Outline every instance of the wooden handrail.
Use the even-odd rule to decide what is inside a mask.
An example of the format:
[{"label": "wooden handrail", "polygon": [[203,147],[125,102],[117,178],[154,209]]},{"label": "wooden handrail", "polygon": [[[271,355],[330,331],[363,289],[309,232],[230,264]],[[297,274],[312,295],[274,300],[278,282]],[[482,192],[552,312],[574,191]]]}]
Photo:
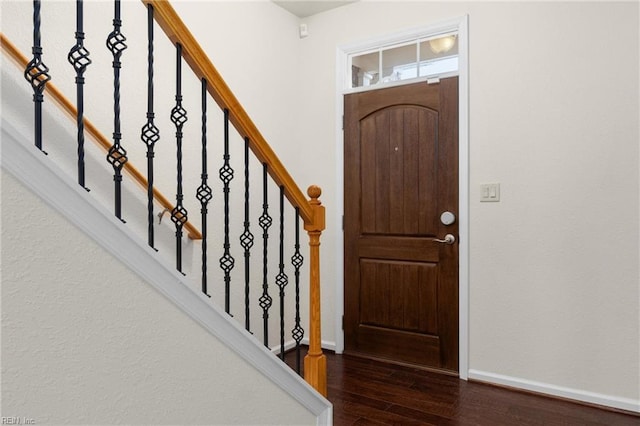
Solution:
[{"label": "wooden handrail", "polygon": [[181,44],[183,57],[198,78],[206,79],[209,94],[213,97],[221,109],[229,110],[230,121],[243,138],[248,136],[251,149],[259,161],[268,164],[268,172],[276,183],[284,187],[285,196],[294,207],[299,207],[300,215],[307,225],[315,222],[311,205],[272,149],[266,141],[199,44],[168,1],[160,0],[142,0],[143,4],[153,6],[154,12],[154,18],[172,42]]},{"label": "wooden handrail", "polygon": [[321,233],[325,228],[325,210],[320,201],[321,189],[316,186],[310,186],[307,192],[311,200],[307,199],[264,138],[216,69],[204,51],[168,1],[164,0],[140,0],[147,6],[152,6],[154,10],[154,18],[173,44],[181,44],[183,57],[197,77],[206,79],[208,91],[221,109],[229,111],[230,121],[243,138],[248,138],[251,150],[260,161],[267,164],[269,174],[276,183],[284,188],[285,195],[291,204],[298,209],[309,237],[310,255],[310,277],[309,290],[310,296],[309,349],[304,361],[304,379],[322,395],[327,396],[326,369],[326,358],[321,349],[320,284],[320,254],[319,250]]},{"label": "wooden handrail", "polygon": [[[77,117],[77,110],[73,103],[67,98],[62,93],[54,84],[48,82],[45,87],[45,91],[75,122]],[[9,56],[24,71],[29,61],[25,55],[2,33],[0,33],[0,40],[3,52]],[[97,144],[107,152],[112,144],[110,140],[98,130],[96,126],[88,119],[84,117],[85,130]],[[148,182],[144,175],[129,162],[124,164],[124,170],[129,173],[132,178],[146,190]],[[174,206],[155,186],[153,190],[155,200],[163,207],[172,212]],[[191,222],[187,222],[184,227],[187,232],[190,239],[195,240],[202,239],[202,234]]]},{"label": "wooden handrail", "polygon": [[197,77],[206,79],[208,91],[221,109],[229,111],[230,121],[243,138],[248,138],[251,150],[260,161],[267,164],[269,174],[276,183],[284,188],[284,194],[292,205],[298,208],[309,236],[310,256],[310,294],[309,349],[304,361],[304,379],[322,395],[327,396],[326,371],[326,358],[322,351],[321,344],[320,289],[320,254],[319,250],[321,233],[325,228],[325,209],[319,200],[321,189],[316,186],[309,187],[308,194],[311,200],[307,199],[264,138],[216,69],[204,51],[168,1],[164,0],[142,0],[143,4],[153,7],[155,20],[173,44],[181,44],[183,57]]}]

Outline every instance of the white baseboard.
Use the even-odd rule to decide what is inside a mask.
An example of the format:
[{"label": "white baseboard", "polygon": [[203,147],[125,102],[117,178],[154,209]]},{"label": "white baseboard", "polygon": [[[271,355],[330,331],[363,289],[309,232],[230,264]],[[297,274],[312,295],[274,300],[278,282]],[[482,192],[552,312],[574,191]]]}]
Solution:
[{"label": "white baseboard", "polygon": [[497,384],[530,391],[585,402],[620,409],[635,412],[640,412],[640,400],[637,400],[570,388],[509,376],[488,372],[470,369],[467,376],[471,379],[492,384]]},{"label": "white baseboard", "polygon": [[[321,340],[321,346],[323,349],[330,350],[335,352],[336,344],[335,342]],[[285,342],[284,348],[285,352],[295,348],[295,341],[291,340]],[[280,355],[280,345],[270,348],[272,352],[276,355]],[[302,345],[309,345],[309,337],[304,337],[301,342]]]},{"label": "white baseboard", "polygon": [[[323,349],[330,350],[335,352],[336,348],[336,344],[337,343],[329,341],[323,340],[321,342],[321,346]],[[309,345],[309,339],[310,338],[307,337],[303,338],[301,343],[305,345]]]},{"label": "white baseboard", "polygon": [[[295,347],[295,341],[291,340],[286,342],[285,341],[284,350],[285,352],[289,351]],[[273,354],[277,356],[281,353],[280,349],[281,349],[279,344],[278,346],[272,347],[270,349]]]}]

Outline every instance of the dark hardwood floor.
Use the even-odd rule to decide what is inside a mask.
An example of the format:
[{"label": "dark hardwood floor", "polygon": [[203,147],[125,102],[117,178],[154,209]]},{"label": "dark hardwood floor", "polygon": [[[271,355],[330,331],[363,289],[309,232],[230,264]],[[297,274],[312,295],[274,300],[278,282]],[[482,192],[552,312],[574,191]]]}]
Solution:
[{"label": "dark hardwood floor", "polygon": [[[334,425],[494,425],[597,425],[618,426],[629,425],[640,426],[640,416],[611,411],[581,404],[474,382],[466,382],[458,378],[351,356],[327,354],[328,382],[328,398],[334,405]],[[295,365],[295,355],[289,352],[287,362],[291,365]]]}]

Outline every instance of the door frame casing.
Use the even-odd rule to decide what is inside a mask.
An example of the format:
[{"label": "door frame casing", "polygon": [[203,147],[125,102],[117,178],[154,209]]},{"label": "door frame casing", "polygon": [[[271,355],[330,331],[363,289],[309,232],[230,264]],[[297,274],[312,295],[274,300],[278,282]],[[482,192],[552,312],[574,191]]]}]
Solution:
[{"label": "door frame casing", "polygon": [[[344,201],[344,136],[343,131],[344,95],[351,92],[345,88],[347,59],[349,54],[401,42],[407,40],[454,31],[458,32],[459,78],[459,209],[458,213],[459,239],[459,377],[467,381],[469,366],[469,153],[469,57],[468,14],[459,17],[433,24],[377,37],[362,41],[338,46],[336,52],[336,136],[337,212],[336,223],[343,224]],[[335,352],[341,354],[344,350],[344,332],[342,325],[344,310],[344,230],[336,236],[336,253],[342,253],[336,258]],[[422,79],[412,79],[398,84],[408,84],[417,82]]]}]

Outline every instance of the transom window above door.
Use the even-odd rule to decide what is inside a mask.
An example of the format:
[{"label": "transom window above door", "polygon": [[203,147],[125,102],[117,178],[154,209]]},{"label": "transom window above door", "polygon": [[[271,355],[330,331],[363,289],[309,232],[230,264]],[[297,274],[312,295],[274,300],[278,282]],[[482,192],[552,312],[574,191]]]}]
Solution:
[{"label": "transom window above door", "polygon": [[351,76],[351,88],[365,87],[386,84],[399,81],[415,79],[423,77],[429,78],[446,74],[455,74],[458,70],[458,46],[457,33],[453,32],[430,37],[417,39],[363,52],[352,53],[348,57]]}]

